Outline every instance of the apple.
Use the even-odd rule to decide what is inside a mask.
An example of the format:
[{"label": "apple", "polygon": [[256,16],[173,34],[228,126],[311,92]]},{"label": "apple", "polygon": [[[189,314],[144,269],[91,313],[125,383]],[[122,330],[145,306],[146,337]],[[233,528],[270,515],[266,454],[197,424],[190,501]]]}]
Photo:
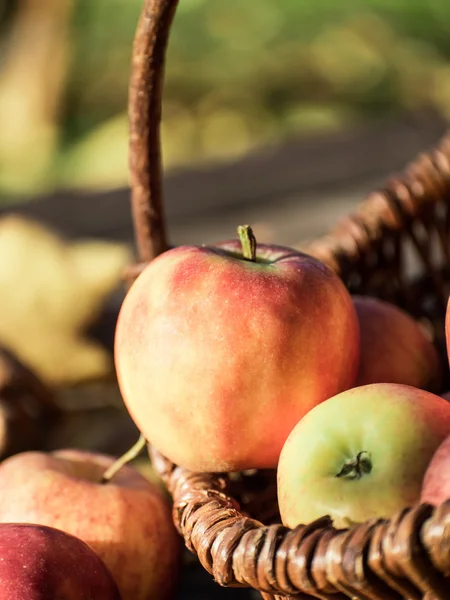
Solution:
[{"label": "apple", "polygon": [[89,546],[77,538],[55,528],[33,524],[13,523],[1,523],[0,528],[0,600],[79,600],[83,599],[108,600],[122,600],[119,591],[110,573],[103,562]]},{"label": "apple", "polygon": [[450,499],[450,435],[448,435],[436,450],[428,466],[423,480],[421,496],[421,501],[437,506],[446,500]]},{"label": "apple", "polygon": [[142,272],[128,291],[120,311],[115,336],[115,363],[122,396],[130,414],[140,431],[159,451],[174,462],[195,471],[228,471],[276,467],[282,445],[298,420],[312,408],[329,397],[353,385],[359,357],[359,327],[349,293],[337,275],[317,259],[286,247],[257,244],[249,226],[239,228],[241,241],[225,242],[216,247],[183,246],[166,251],[151,262]]},{"label": "apple", "polygon": [[344,527],[373,518],[389,518],[394,512],[419,501],[423,477],[435,450],[450,432],[450,406],[447,401],[427,391],[400,384],[374,384],[348,390],[328,400],[311,410],[293,429],[282,450],[277,474],[279,507],[283,523],[292,528],[301,523],[306,524],[326,514],[330,515],[336,527]]},{"label": "apple", "polygon": [[446,313],[445,318],[445,327],[446,341],[447,353],[449,364],[450,366],[450,297],[449,297],[447,305]]},{"label": "apple", "polygon": [[356,380],[356,387],[373,383],[396,383],[409,385],[434,391],[438,390],[441,377],[441,367],[437,350],[421,326],[410,316],[404,311],[390,303],[374,298],[354,295],[352,298],[358,318],[360,329],[360,360],[358,374]]},{"label": "apple", "polygon": [[130,466],[123,467],[111,481],[105,484],[100,483],[104,472],[116,460],[111,457],[79,450],[60,450],[51,453],[27,452],[15,455],[0,463],[0,522],[14,522],[35,523],[55,527],[76,536],[88,544],[106,564],[115,579],[124,600],[158,600],[169,598],[176,583],[180,549],[180,539],[174,527],[168,502],[156,484],[152,484]]}]

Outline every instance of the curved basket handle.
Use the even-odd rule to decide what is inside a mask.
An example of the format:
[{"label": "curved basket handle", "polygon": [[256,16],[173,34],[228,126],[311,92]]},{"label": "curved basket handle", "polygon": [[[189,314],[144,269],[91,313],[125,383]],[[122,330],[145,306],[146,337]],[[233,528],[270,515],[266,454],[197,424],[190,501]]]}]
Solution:
[{"label": "curved basket handle", "polygon": [[167,249],[166,229],[163,205],[161,148],[160,137],[161,105],[166,51],[170,28],[179,0],[145,0],[134,39],[128,106],[130,131],[129,146],[129,161],[132,209],[136,241],[141,262],[148,262]]}]

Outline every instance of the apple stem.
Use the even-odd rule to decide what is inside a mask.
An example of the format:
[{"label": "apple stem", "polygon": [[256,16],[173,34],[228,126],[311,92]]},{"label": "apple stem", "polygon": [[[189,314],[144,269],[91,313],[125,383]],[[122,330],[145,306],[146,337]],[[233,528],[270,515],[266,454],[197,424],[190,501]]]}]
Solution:
[{"label": "apple stem", "polygon": [[346,461],[339,472],[336,475],[337,478],[345,477],[349,479],[360,479],[364,475],[370,473],[372,469],[372,463],[370,458],[370,454],[366,451],[362,451],[357,454],[356,458],[353,458]]},{"label": "apple stem", "polygon": [[101,484],[105,484],[109,482],[118,472],[121,468],[131,461],[136,458],[145,447],[147,443],[147,441],[143,434],[140,434],[139,438],[135,444],[112,464],[105,472],[102,477]]},{"label": "apple stem", "polygon": [[244,259],[252,262],[256,262],[256,248],[257,244],[255,236],[252,229],[250,225],[240,225],[237,229],[238,234],[241,242],[243,255]]}]

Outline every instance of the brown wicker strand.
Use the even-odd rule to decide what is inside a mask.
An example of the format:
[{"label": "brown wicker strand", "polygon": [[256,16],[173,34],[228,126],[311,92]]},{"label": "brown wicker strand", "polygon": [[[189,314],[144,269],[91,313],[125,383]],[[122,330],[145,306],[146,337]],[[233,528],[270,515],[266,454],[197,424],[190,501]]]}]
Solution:
[{"label": "brown wicker strand", "polygon": [[[445,295],[440,277],[434,274],[433,265],[429,259],[428,248],[410,227],[411,222],[421,223],[428,213],[449,194],[450,182],[450,136],[448,133],[442,140],[437,149],[428,154],[423,154],[410,164],[403,175],[391,179],[382,190],[369,194],[352,216],[348,217],[329,233],[308,246],[308,251],[325,262],[339,274],[347,284],[351,283],[352,274],[356,272],[363,273],[368,257],[381,257],[378,251],[383,242],[385,234],[389,232],[397,238],[405,238],[405,230],[410,235],[424,263],[426,269],[430,269],[441,298]],[[448,232],[450,228],[450,219],[447,212],[447,220],[442,232]],[[448,253],[448,237],[444,237],[442,243]],[[365,290],[360,287],[357,291],[363,294]],[[377,269],[378,264],[372,264],[373,270]],[[367,279],[363,277],[364,285],[367,286]],[[361,234],[364,228],[366,235]]]},{"label": "brown wicker strand", "polygon": [[387,586],[385,582],[375,575],[368,566],[367,561],[371,533],[377,523],[376,521],[369,521],[351,529],[350,535],[347,539],[343,553],[341,566],[342,572],[342,579],[349,582],[352,588],[359,590],[373,600],[398,600],[398,595]]},{"label": "brown wicker strand", "polygon": [[[197,554],[203,565],[219,584],[227,586],[250,586],[263,592],[267,598],[286,598],[290,597],[332,599],[357,598],[363,600],[397,600],[401,598],[420,600],[426,596],[428,600],[443,600],[449,597],[450,589],[447,577],[450,571],[450,502],[435,510],[430,505],[419,505],[399,512],[388,521],[370,521],[343,531],[334,529],[326,517],[308,525],[291,530],[280,525],[266,526],[244,514],[235,500],[228,495],[228,489],[231,484],[226,475],[196,474],[180,467],[170,468],[161,469],[174,500],[174,516],[176,524],[191,551]],[[154,464],[170,464],[153,449],[149,448]]]},{"label": "brown wicker strand", "polygon": [[130,153],[129,159],[132,205],[136,240],[141,262],[146,263],[167,249],[166,230],[163,206],[160,132],[161,106],[164,72],[164,64],[169,31],[179,0],[145,0],[135,36],[129,93]]},{"label": "brown wicker strand", "polygon": [[386,552],[384,543],[390,523],[387,522],[376,527],[371,537],[369,551],[367,560],[369,568],[382,580],[386,582],[390,589],[397,593],[400,598],[407,598],[411,600],[421,600],[422,595],[412,583],[398,575],[392,573],[388,567],[389,563],[386,559],[389,555],[389,551]]},{"label": "brown wicker strand", "polygon": [[421,540],[427,552],[436,568],[448,578],[450,578],[450,499],[439,506],[434,513],[424,524],[421,531]]},{"label": "brown wicker strand", "polygon": [[395,537],[395,551],[399,563],[404,573],[424,594],[431,593],[434,598],[443,600],[448,597],[448,583],[433,563],[421,541],[420,533],[423,525],[430,517],[433,511],[430,505],[422,504],[414,507],[405,513],[404,517],[399,524]]}]

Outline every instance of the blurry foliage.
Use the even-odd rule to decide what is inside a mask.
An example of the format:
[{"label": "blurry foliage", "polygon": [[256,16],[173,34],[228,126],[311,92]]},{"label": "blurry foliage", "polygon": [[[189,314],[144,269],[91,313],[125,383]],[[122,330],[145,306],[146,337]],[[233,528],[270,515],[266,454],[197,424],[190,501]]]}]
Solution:
[{"label": "blurry foliage", "polygon": [[[65,386],[93,380],[103,380],[106,376],[113,377],[113,365],[110,353],[98,343],[87,336],[86,331],[99,316],[106,300],[120,282],[123,270],[131,259],[131,251],[126,245],[98,240],[86,240],[71,242],[62,238],[54,231],[34,221],[11,214],[0,219],[0,256],[9,258],[0,262],[0,346],[7,348],[51,385]],[[30,255],[33,259],[30,269]]]},{"label": "blurry foliage", "polygon": [[[170,40],[163,111],[163,145],[165,165],[169,166],[238,156],[262,144],[279,140],[298,132],[334,130],[362,120],[400,111],[432,108],[450,118],[450,11],[447,0],[314,0],[180,0]],[[69,60],[57,110],[52,114],[59,131],[58,142],[51,147],[51,167],[43,160],[41,186],[112,186],[125,184],[127,180],[127,128],[126,103],[132,40],[142,0],[74,0],[67,31],[71,44]],[[20,192],[30,186],[23,165],[31,160],[22,156],[15,165],[8,164],[8,169],[18,169],[19,178],[5,177],[0,161],[0,185],[14,180],[10,188]],[[1,96],[3,44],[0,56],[0,103]],[[16,6],[26,5],[28,0],[15,0]],[[39,0],[40,4],[51,4],[53,0]]]}]

